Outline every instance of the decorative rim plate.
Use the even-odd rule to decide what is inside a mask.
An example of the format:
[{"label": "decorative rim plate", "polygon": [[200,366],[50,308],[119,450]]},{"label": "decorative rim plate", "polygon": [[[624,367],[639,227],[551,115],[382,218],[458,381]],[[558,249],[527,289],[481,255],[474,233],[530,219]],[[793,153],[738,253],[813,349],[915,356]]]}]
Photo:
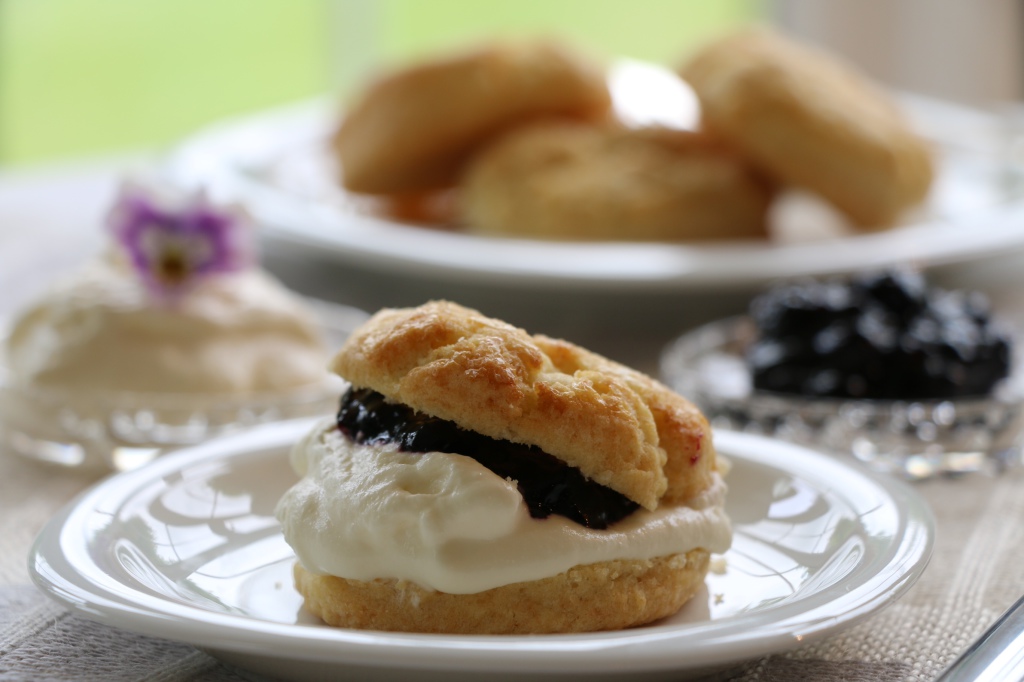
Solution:
[{"label": "decorative rim plate", "polygon": [[756,328],[750,317],[738,316],[712,322],[679,336],[663,350],[661,361],[661,378],[676,391],[693,399],[715,427],[764,434],[842,455],[851,455],[879,471],[901,475],[909,479],[922,479],[941,474],[962,474],[990,467],[998,472],[1020,463],[1024,424],[1024,360],[1016,356],[1010,376],[997,385],[991,396],[928,400],[889,400],[814,398],[755,390],[744,356],[746,347],[756,338]]},{"label": "decorative rim plate", "polygon": [[50,521],[38,537],[28,560],[33,580],[46,594],[88,618],[140,633],[193,643],[230,663],[288,679],[323,679],[330,674],[356,674],[361,679],[383,679],[413,671],[430,679],[467,679],[479,675],[620,676],[691,673],[727,666],[832,634],[860,621],[903,594],[923,572],[932,548],[935,524],[925,501],[903,484],[791,444],[744,434],[716,431],[716,447],[732,462],[727,507],[735,528],[734,548],[714,563],[705,589],[672,618],[633,630],[558,636],[455,636],[374,632],[331,628],[305,614],[290,579],[293,556],[272,513],[278,498],[294,480],[285,453],[315,421],[299,420],[268,425],[176,453],[98,484]]},{"label": "decorative rim plate", "polygon": [[[887,231],[831,237],[814,236],[776,242],[749,241],[707,244],[616,242],[552,242],[478,236],[450,230],[422,227],[385,218],[366,208],[367,198],[349,194],[337,187],[334,162],[327,150],[327,140],[338,118],[336,106],[324,99],[225,122],[201,132],[176,149],[165,164],[170,179],[185,186],[205,186],[221,199],[242,202],[270,236],[296,244],[319,256],[376,270],[449,281],[532,286],[572,290],[688,291],[696,288],[749,289],[781,277],[837,274],[913,261],[924,267],[977,260],[1024,246],[1024,202],[1020,201],[1022,175],[1004,155],[1008,133],[997,117],[936,100],[906,96],[900,98],[921,132],[940,149],[941,170],[927,207],[910,222]],[[796,209],[796,221],[813,233],[821,231],[817,223],[837,221],[831,210],[797,201],[784,204]]]}]

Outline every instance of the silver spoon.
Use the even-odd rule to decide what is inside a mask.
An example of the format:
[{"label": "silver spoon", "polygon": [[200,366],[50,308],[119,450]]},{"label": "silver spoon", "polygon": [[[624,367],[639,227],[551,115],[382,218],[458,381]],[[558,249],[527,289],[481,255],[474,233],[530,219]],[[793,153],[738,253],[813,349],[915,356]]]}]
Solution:
[{"label": "silver spoon", "polygon": [[1005,613],[977,640],[938,678],[935,682],[1011,682],[1024,680],[1024,596]]}]

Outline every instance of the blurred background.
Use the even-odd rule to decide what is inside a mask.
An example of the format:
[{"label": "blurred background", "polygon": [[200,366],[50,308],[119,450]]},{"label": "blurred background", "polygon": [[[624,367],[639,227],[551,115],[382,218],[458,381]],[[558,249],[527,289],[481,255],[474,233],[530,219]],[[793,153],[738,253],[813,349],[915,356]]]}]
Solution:
[{"label": "blurred background", "polygon": [[[4,281],[18,284],[0,304],[0,315],[25,302],[57,273],[71,268],[100,247],[97,225],[116,181],[128,166],[151,162],[200,129],[219,121],[326,94],[340,103],[376,70],[442,49],[507,35],[556,34],[598,55],[632,57],[675,66],[708,41],[751,23],[775,23],[791,34],[844,56],[883,84],[948,100],[1003,117],[1015,131],[1024,117],[1016,114],[1024,85],[1021,2],[1007,0],[703,0],[323,0],[0,0],[0,246]],[[264,264],[296,290],[373,310],[383,305],[415,305],[430,297],[456,299],[521,325],[580,340],[614,356],[622,347],[650,361],[664,341],[686,326],[742,309],[750,292],[659,292],[640,297],[628,290],[592,294],[418,279],[414,274],[339,266],[280,243],[264,249]],[[54,245],[41,268],[38,247],[42,242]],[[38,232],[31,243],[20,236],[26,230]]]},{"label": "blurred background", "polygon": [[672,63],[705,40],[763,16],[764,6],[755,0],[643,0],[637,4],[611,0],[535,0],[470,3],[463,0],[191,0],[0,0],[0,163],[8,167],[76,157],[162,147],[218,119],[334,91],[343,95],[379,63],[400,62],[428,52],[492,35],[558,33],[600,54],[613,54]]},{"label": "blurred background", "polygon": [[620,55],[674,64],[705,41],[752,21],[772,21],[805,38],[846,55],[873,76],[898,87],[984,106],[1019,99],[1024,76],[1020,34],[1024,27],[1020,3],[1013,0],[795,0],[494,0],[470,3],[465,0],[146,0],[0,0],[0,164],[7,166],[165,146],[211,121],[332,91],[344,95],[378,65],[403,61],[427,52],[496,35],[556,33],[600,54]]}]

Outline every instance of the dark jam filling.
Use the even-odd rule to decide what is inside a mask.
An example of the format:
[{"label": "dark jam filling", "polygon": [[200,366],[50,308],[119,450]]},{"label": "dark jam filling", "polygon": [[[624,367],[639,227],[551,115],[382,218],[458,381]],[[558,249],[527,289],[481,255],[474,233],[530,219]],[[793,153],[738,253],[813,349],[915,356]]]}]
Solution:
[{"label": "dark jam filling", "polygon": [[639,505],[617,492],[585,478],[581,472],[538,448],[491,438],[459,427],[452,422],[419,413],[404,405],[385,402],[383,395],[372,390],[350,388],[342,398],[337,420],[340,430],[357,443],[368,445],[394,443],[403,451],[417,453],[440,452],[464,455],[472,458],[497,475],[515,482],[533,518],[546,518],[552,514],[561,515],[588,528],[603,529],[633,513]]}]

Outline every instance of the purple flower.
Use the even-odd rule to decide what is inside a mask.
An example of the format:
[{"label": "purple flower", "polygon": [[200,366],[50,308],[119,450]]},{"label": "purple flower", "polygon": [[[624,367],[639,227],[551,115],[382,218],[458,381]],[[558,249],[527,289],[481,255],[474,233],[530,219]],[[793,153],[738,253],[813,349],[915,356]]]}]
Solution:
[{"label": "purple flower", "polygon": [[151,291],[159,298],[177,298],[205,277],[238,271],[253,266],[255,258],[251,225],[242,212],[213,205],[202,191],[190,196],[173,200],[137,185],[125,184],[109,216],[109,225],[116,244],[120,246],[133,268]]}]

